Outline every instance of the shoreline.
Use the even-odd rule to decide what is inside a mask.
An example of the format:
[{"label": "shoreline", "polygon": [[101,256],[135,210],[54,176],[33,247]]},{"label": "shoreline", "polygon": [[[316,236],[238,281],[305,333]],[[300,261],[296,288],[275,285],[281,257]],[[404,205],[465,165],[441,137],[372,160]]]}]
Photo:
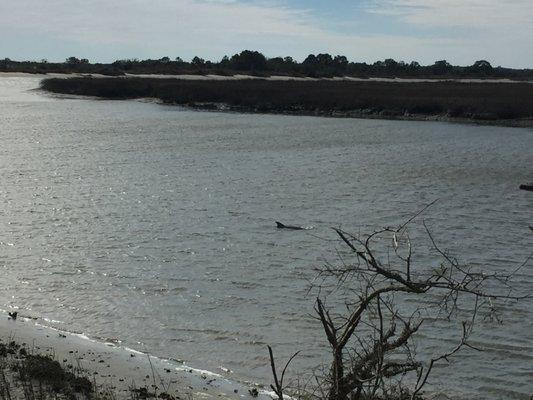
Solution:
[{"label": "shoreline", "polygon": [[[407,114],[399,115],[392,111],[389,114],[386,109],[382,112],[373,113],[366,110],[353,110],[347,111],[325,110],[310,112],[294,110],[272,111],[259,110],[252,108],[237,107],[226,104],[214,103],[185,104],[174,103],[166,103],[156,98],[152,98],[151,101],[161,105],[181,107],[195,111],[236,113],[247,114],[279,115],[286,116],[300,116],[324,118],[359,119],[398,121],[438,122],[486,126],[494,126],[518,128],[533,128],[533,118],[527,119],[511,119],[507,120],[501,119],[493,120],[489,119],[485,120],[481,119],[457,118],[445,114],[429,115],[421,115]],[[106,100],[115,100],[111,98],[88,97],[79,95],[70,98],[86,98]],[[148,100],[146,99],[130,99],[133,100]]]},{"label": "shoreline", "polygon": [[286,110],[277,112],[273,111],[258,110],[253,108],[236,107],[228,104],[214,103],[216,102],[208,103],[184,104],[165,102],[158,98],[153,97],[117,99],[86,95],[65,94],[52,92],[40,88],[32,89],[45,95],[60,99],[94,100],[99,101],[136,101],[156,104],[171,107],[180,107],[187,110],[201,112],[235,113],[242,114],[293,116],[324,118],[353,119],[394,121],[431,122],[439,122],[443,123],[488,126],[504,127],[509,128],[533,128],[533,118],[529,119],[487,120],[463,118],[455,118],[445,114],[435,115],[388,115],[385,113],[370,113],[365,110],[357,110],[342,112],[332,110],[315,112],[295,111]]},{"label": "shoreline", "polygon": [[[27,389],[28,381],[24,382],[19,371],[24,358],[19,355],[22,351],[30,357],[43,357],[52,362],[58,362],[65,374],[72,373],[75,379],[87,382],[92,387],[93,393],[76,392],[76,400],[145,400],[149,399],[176,400],[277,400],[276,394],[264,385],[233,380],[218,373],[190,367],[177,360],[158,357],[120,345],[120,341],[100,341],[81,334],[61,330],[35,322],[35,319],[21,316],[14,320],[7,317],[7,313],[0,309],[0,393],[10,392],[9,400],[28,400],[27,394],[22,392]],[[50,388],[46,380],[38,378],[30,382],[40,391],[39,400],[72,399],[65,394]],[[423,392],[421,398],[429,400],[464,400],[462,396],[436,390]],[[296,399],[288,393],[284,393],[284,398],[288,400]],[[46,375],[47,371],[43,371],[42,375]],[[7,350],[7,354],[1,354]]]},{"label": "shoreline", "polygon": [[[156,357],[127,347],[122,347],[119,343],[101,342],[82,335],[59,330],[37,323],[31,319],[20,316],[15,320],[10,319],[3,312],[0,321],[0,342],[5,345],[14,342],[25,347],[29,354],[47,356],[59,362],[65,370],[79,369],[101,391],[111,391],[117,400],[132,398],[132,388],[160,393],[160,397],[168,395],[175,399],[183,398],[222,399],[248,399],[271,400],[270,392],[263,390],[260,386],[234,381],[220,374],[190,367],[178,361]],[[249,391],[255,389],[259,393],[254,397]],[[16,382],[8,382],[12,386],[16,386]]]}]

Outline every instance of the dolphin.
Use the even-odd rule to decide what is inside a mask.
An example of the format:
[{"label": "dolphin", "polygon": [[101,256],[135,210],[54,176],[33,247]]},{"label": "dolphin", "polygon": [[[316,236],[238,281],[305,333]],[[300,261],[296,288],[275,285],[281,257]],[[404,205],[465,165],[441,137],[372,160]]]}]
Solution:
[{"label": "dolphin", "polygon": [[305,230],[305,228],[298,226],[286,225],[280,222],[276,221],[277,228],[280,229],[300,230]]}]

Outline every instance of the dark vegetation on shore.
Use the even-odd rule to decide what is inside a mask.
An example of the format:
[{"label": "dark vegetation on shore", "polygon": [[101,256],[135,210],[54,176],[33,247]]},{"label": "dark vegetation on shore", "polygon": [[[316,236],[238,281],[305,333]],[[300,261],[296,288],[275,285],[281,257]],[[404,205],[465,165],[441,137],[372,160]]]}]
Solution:
[{"label": "dark vegetation on shore", "polygon": [[326,53],[316,55],[311,54],[300,63],[291,57],[280,57],[268,58],[256,51],[245,50],[230,57],[226,56],[219,61],[208,61],[196,56],[189,62],[183,60],[179,57],[141,60],[135,59],[118,60],[111,63],[90,63],[88,59],[70,57],[62,63],[53,63],[45,60],[37,61],[14,61],[7,58],[0,60],[0,72],[53,73],[95,73],[107,75],[141,74],[195,74],[202,75],[211,74],[224,75],[247,74],[258,76],[282,75],[289,76],[322,77],[347,76],[358,77],[448,78],[507,78],[517,80],[533,80],[533,69],[516,69],[501,67],[493,67],[487,60],[479,60],[468,66],[454,66],[445,60],[436,61],[432,64],[424,66],[415,61],[407,62],[388,59],[370,64],[363,62],[354,62],[341,55],[334,56]]},{"label": "dark vegetation on shore", "polygon": [[73,366],[63,367],[58,361],[46,356],[32,354],[25,344],[20,344],[13,341],[6,344],[0,342],[0,399],[5,400],[14,400],[20,398],[28,400],[40,400],[56,398],[62,398],[70,400],[81,398],[91,399],[95,393],[95,388],[92,381],[87,377],[83,375],[81,371]]},{"label": "dark vegetation on shore", "polygon": [[367,81],[299,81],[237,80],[215,81],[145,78],[97,78],[81,77],[65,79],[53,78],[42,81],[42,89],[56,93],[92,96],[111,99],[155,98],[165,103],[212,109],[218,108],[246,112],[283,113],[292,114],[334,116],[362,116],[388,118],[410,118],[439,117],[486,121],[527,121],[533,119],[533,85],[516,83],[478,83],[434,82],[406,83]]},{"label": "dark vegetation on shore", "polygon": [[130,387],[127,395],[118,394],[115,387],[97,384],[94,376],[90,378],[87,372],[78,365],[67,364],[65,359],[62,363],[47,355],[33,354],[33,349],[25,344],[13,341],[6,343],[0,342],[0,400],[116,400],[121,397],[130,400],[160,399],[167,400],[177,400],[175,397],[165,392],[157,392],[155,388],[141,387]]}]

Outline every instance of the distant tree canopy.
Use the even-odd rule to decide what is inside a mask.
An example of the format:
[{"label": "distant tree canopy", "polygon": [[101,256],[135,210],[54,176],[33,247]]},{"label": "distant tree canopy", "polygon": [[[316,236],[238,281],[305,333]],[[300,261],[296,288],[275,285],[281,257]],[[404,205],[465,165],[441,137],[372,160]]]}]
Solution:
[{"label": "distant tree canopy", "polygon": [[445,60],[437,60],[432,64],[424,66],[416,61],[406,62],[389,58],[369,64],[364,62],[349,61],[346,56],[323,53],[308,55],[301,63],[289,56],[268,58],[259,51],[245,50],[231,56],[226,55],[219,61],[208,61],[196,55],[189,63],[178,56],[173,57],[165,56],[158,59],[122,59],[109,64],[91,63],[85,58],[69,57],[62,63],[48,62],[44,59],[40,61],[13,61],[7,58],[0,60],[0,71],[5,71],[39,73],[58,72],[98,73],[110,75],[139,74],[214,74],[229,75],[246,73],[259,76],[278,75],[321,77],[348,76],[365,78],[370,77],[450,78],[504,78],[528,80],[533,79],[533,69],[514,69],[492,66],[487,60],[479,60],[468,66],[455,66]]},{"label": "distant tree canopy", "polygon": [[449,72],[453,69],[452,65],[445,60],[439,60],[441,61],[436,61],[431,68],[434,75],[443,75]]},{"label": "distant tree canopy", "polygon": [[469,70],[474,73],[486,75],[490,75],[493,71],[493,67],[492,66],[488,61],[484,60],[479,60],[474,63],[470,68],[469,66]]},{"label": "distant tree canopy", "polygon": [[191,62],[193,66],[201,67],[205,65],[205,60],[197,56],[193,58]]},{"label": "distant tree canopy", "polygon": [[265,56],[257,51],[253,51],[245,50],[239,54],[235,54],[229,61],[229,66],[239,71],[262,71],[266,70],[267,66],[267,60]]},{"label": "distant tree canopy", "polygon": [[70,57],[66,59],[66,63],[69,64],[73,65],[82,64],[89,64],[89,60],[84,58],[80,59],[79,59],[75,57]]}]

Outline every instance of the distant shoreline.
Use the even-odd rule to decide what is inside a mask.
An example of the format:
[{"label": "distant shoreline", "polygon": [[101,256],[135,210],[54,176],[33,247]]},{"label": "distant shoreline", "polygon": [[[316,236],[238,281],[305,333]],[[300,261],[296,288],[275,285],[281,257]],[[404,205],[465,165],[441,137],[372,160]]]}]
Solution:
[{"label": "distant shoreline", "polygon": [[202,110],[329,117],[453,122],[516,127],[533,127],[533,85],[526,83],[431,81],[408,82],[404,81],[304,80],[286,80],[282,81],[258,79],[204,80],[143,77],[111,78],[75,77],[67,79],[55,78],[42,80],[41,88],[46,91],[60,94],[89,96],[107,99],[126,99],[155,98],[164,104],[184,106]]}]

